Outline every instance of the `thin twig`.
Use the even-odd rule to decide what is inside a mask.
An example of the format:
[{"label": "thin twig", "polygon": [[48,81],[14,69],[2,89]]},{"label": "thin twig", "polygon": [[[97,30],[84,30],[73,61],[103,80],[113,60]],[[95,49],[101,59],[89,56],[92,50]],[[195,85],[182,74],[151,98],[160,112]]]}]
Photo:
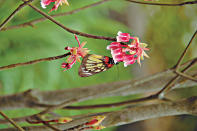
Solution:
[{"label": "thin twig", "polygon": [[181,63],[188,50],[188,49],[190,46],[192,42],[197,34],[197,30],[196,30],[189,42],[187,46],[183,52],[176,65],[175,66],[176,71],[175,69],[176,72],[178,70]]},{"label": "thin twig", "polygon": [[[178,73],[177,75],[168,82],[158,93],[156,93],[159,97],[163,98],[165,93],[170,90],[172,86],[180,76],[179,75]],[[189,42],[187,46],[183,52],[177,63],[174,67],[175,68],[175,72],[177,72],[177,70],[178,70],[183,59],[183,58],[187,52],[188,49],[191,44],[197,33],[197,30],[196,30]],[[181,73],[183,73],[188,70],[191,66],[196,63],[196,62],[195,58],[194,61],[190,62],[192,63],[190,64],[184,69],[183,70]],[[194,77],[193,79],[195,79]]]},{"label": "thin twig", "polygon": [[[153,5],[166,6],[181,6],[191,4],[197,4],[197,1],[191,1],[185,2],[174,4],[158,3],[143,2],[131,0],[126,0],[126,1],[139,4]],[[91,7],[96,6],[103,3],[107,1],[110,1],[108,0],[104,0],[97,2],[80,8],[79,8],[69,12],[61,13],[53,15],[50,15],[53,17],[64,16],[76,13],[84,9],[90,8]],[[15,29],[28,26],[33,26],[35,24],[43,21],[47,19],[45,18],[41,18],[39,19],[33,20],[25,23],[13,26],[12,26],[5,28],[0,29],[0,30],[4,31],[6,30]]]},{"label": "thin twig", "polygon": [[[93,3],[94,4],[90,4],[77,9],[75,9],[71,11],[57,14],[52,15],[50,16],[54,18],[55,17],[65,16],[69,15],[74,14],[83,10],[99,5],[104,3],[110,0],[101,0],[101,1]],[[2,31],[10,30],[12,29],[16,29],[24,27],[29,26],[33,27],[34,25],[40,22],[42,22],[48,19],[45,17],[42,18],[37,19],[27,22],[26,22],[22,24],[11,26],[3,28]]]},{"label": "thin twig", "polygon": [[79,35],[82,36],[89,38],[97,39],[101,39],[111,41],[116,41],[116,38],[111,37],[99,36],[94,35],[81,32],[71,29],[65,26],[54,19],[54,18],[47,14],[42,11],[36,7],[30,4],[28,4],[30,7],[45,17],[51,21],[65,30],[73,34]]},{"label": "thin twig", "polygon": [[[158,97],[163,98],[166,93],[172,88],[172,85],[174,85],[176,81],[176,80],[181,76],[177,75],[171,79],[161,90],[157,93],[156,94]],[[192,67],[197,61],[195,58],[187,67],[182,70],[182,73],[186,72],[186,71]]]},{"label": "thin twig", "polygon": [[193,77],[179,71],[180,66],[182,61],[188,50],[192,43],[192,42],[197,34],[197,30],[196,30],[189,42],[187,46],[181,55],[178,61],[177,60],[177,64],[175,66],[175,72],[176,74],[188,79],[193,81],[197,82],[197,79],[193,78]]},{"label": "thin twig", "polygon": [[4,26],[16,15],[19,11],[29,3],[33,1],[34,0],[30,0],[28,1],[24,1],[24,3],[18,6],[14,11],[15,12],[13,12],[9,15],[5,21],[3,21],[3,22],[0,26],[0,32]]},{"label": "thin twig", "polygon": [[26,131],[18,125],[16,124],[18,123],[16,123],[2,112],[1,110],[0,113],[7,121],[8,121],[15,127],[20,131]]},{"label": "thin twig", "polygon": [[[125,101],[113,103],[108,104],[104,104],[90,105],[74,106],[66,106],[61,109],[65,109],[80,110],[87,109],[94,109],[101,108],[116,107],[123,106],[132,104],[135,103],[133,104],[138,104],[142,102],[153,100],[157,99],[158,98],[152,95],[150,96],[149,96],[137,99]],[[37,103],[36,105],[40,107],[44,107],[47,108],[45,107],[49,108],[56,107],[56,105],[42,104]]]},{"label": "thin twig", "polygon": [[19,66],[23,66],[33,64],[40,62],[46,61],[50,61],[55,60],[66,57],[71,54],[69,53],[71,52],[65,54],[57,56],[56,56],[45,58],[38,59],[26,62],[22,63],[11,64],[9,65],[0,67],[0,71],[3,70],[4,70],[17,67]]},{"label": "thin twig", "polygon": [[137,99],[120,102],[107,104],[90,105],[82,106],[69,106],[62,108],[65,109],[81,109],[79,110],[84,109],[90,109],[105,108],[110,107],[108,108],[113,107],[117,107],[133,104],[138,104],[144,102],[155,100],[158,98],[154,95],[150,95],[152,96],[149,96]]},{"label": "thin twig", "polygon": [[189,5],[193,4],[197,4],[197,1],[190,1],[178,3],[172,4],[174,3],[160,3],[146,2],[131,0],[124,0],[126,1],[138,4],[150,5],[163,6],[182,6],[187,5],[191,4]]},{"label": "thin twig", "polygon": [[60,109],[73,103],[77,101],[77,99],[71,99],[73,100],[65,101],[59,104],[48,108],[42,111],[35,115],[36,116],[41,116],[52,111],[56,109]]},{"label": "thin twig", "polygon": [[175,73],[187,79],[192,81],[197,82],[197,79],[191,76],[181,72],[177,71]]}]

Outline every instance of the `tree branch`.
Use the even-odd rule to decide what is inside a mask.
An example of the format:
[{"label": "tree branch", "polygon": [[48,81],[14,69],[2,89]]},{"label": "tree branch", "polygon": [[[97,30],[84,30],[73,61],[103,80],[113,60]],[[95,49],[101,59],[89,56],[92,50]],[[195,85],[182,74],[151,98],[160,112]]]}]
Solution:
[{"label": "tree branch", "polygon": [[[17,94],[5,96],[0,97],[0,109],[11,109],[24,108],[22,107],[29,108],[42,108],[51,107],[66,101],[65,100],[72,102],[83,101],[85,101],[84,100],[96,98],[110,96],[117,96],[143,93],[147,93],[159,91],[164,84],[168,81],[172,79],[175,75],[173,74],[174,68],[167,70],[148,77],[143,78],[136,80],[130,80],[110,83],[102,84],[104,85],[93,86],[81,88],[77,88],[61,90],[53,91],[42,92],[29,90],[25,92]],[[194,86],[197,84],[194,82],[182,79],[181,79],[176,83],[178,84],[173,85],[173,89],[178,88],[189,87]],[[110,104],[85,106],[71,106],[63,107],[66,109],[86,109],[90,108],[109,107],[115,103]],[[190,65],[193,62],[197,60],[197,58],[190,60],[181,65],[181,67]],[[30,117],[32,116],[25,116],[27,117],[16,118],[12,118],[17,122],[21,122]],[[126,101],[124,102],[116,103],[117,105],[122,104],[126,104],[131,101]],[[197,74],[196,70],[193,72],[188,74]],[[0,123],[5,123],[5,121],[0,119]],[[78,92],[83,92],[79,96]],[[144,98],[148,100],[150,99],[146,97]],[[133,101],[137,102],[135,100],[131,100],[133,103]],[[153,85],[151,84],[154,83]],[[148,88],[149,90],[146,89]],[[52,97],[47,97],[50,96]]]},{"label": "tree branch", "polygon": [[194,81],[196,82],[197,80],[195,80],[195,78],[188,77],[188,75],[185,76],[185,75],[183,75],[187,70],[197,62],[197,60],[192,61],[184,70],[183,68],[183,71],[179,73],[178,69],[179,69],[181,63],[188,50],[188,48],[189,48],[197,33],[197,29],[194,34],[193,33],[192,37],[189,42],[187,46],[183,52],[181,56],[178,61],[174,67],[175,68],[175,72],[177,75],[168,82],[158,93],[156,93],[157,96],[162,99],[167,92],[170,91],[171,87],[172,89],[172,86],[177,80],[180,76],[182,76],[186,78]]},{"label": "tree branch", "polygon": [[188,49],[192,43],[194,39],[197,34],[197,29],[194,34],[192,36],[187,46],[184,50],[179,59],[177,62],[177,64],[175,66],[175,71],[178,71],[180,65],[182,61],[188,50]]},{"label": "tree branch", "polygon": [[[172,79],[175,75],[173,72],[173,69],[169,70],[167,70],[147,77],[138,79],[139,80],[128,80],[110,83],[99,85],[80,88],[76,88],[60,90],[52,91],[48,91],[42,92],[44,91],[31,90],[21,93],[11,95],[1,96],[0,97],[0,109],[10,109],[27,107],[32,108],[37,108],[41,107],[43,108],[42,104],[45,105],[57,105],[62,103],[66,101],[69,102],[69,101],[73,102],[77,102],[84,101],[90,99],[102,97],[117,96],[124,96],[133,94],[148,93],[159,91],[165,84],[167,82]],[[196,82],[185,80],[183,83],[183,79],[179,79],[179,81],[173,86],[173,90],[175,88],[179,88],[184,87],[193,86],[197,84]],[[188,73],[192,75],[197,73],[196,69],[194,72],[193,72]],[[83,92],[79,94],[78,92]]]},{"label": "tree branch", "polygon": [[57,56],[56,56],[45,58],[38,59],[26,62],[22,63],[11,64],[6,66],[2,66],[0,67],[0,71],[3,70],[4,70],[17,67],[22,66],[31,65],[29,64],[34,64],[45,61],[50,61],[55,60],[66,57],[71,54],[69,53],[71,52],[65,54]]},{"label": "tree branch", "polygon": [[15,127],[17,128],[15,129],[18,129],[20,131],[26,131],[18,125],[17,124],[16,122],[15,122],[6,115],[1,111],[0,112],[1,116],[2,116],[10,123]]},{"label": "tree branch", "polygon": [[178,3],[175,4],[171,3],[160,3],[146,2],[131,0],[124,0],[126,1],[138,4],[149,5],[163,6],[182,6],[186,5],[197,4],[197,1],[190,1]]},{"label": "tree branch", "polygon": [[46,18],[53,22],[54,23],[59,26],[63,29],[73,34],[79,35],[82,36],[89,38],[97,39],[101,39],[111,41],[116,41],[116,38],[111,37],[99,36],[94,35],[90,34],[77,31],[69,28],[65,26],[57,21],[52,17],[42,11],[34,6],[30,4],[27,5],[29,6],[37,12],[42,15]]},{"label": "tree branch", "polygon": [[[154,118],[164,117],[165,116],[182,115],[186,114],[191,115],[196,115],[197,113],[197,97],[192,97],[190,98],[182,100],[171,103],[168,103],[170,102],[156,104],[133,107],[126,108],[119,111],[109,112],[105,113],[93,114],[79,118],[67,123],[61,124],[51,124],[54,125],[52,126],[61,130],[66,130],[66,131],[77,126],[81,125],[86,122],[90,120],[93,116],[99,115],[103,115],[107,117],[102,121],[101,125],[105,126],[106,127],[117,126],[135,122],[149,119]],[[30,126],[28,127],[22,127],[26,130],[31,131],[43,130],[41,131],[48,131],[48,127],[44,126]],[[17,129],[13,128],[9,128],[5,129],[0,129],[0,131],[14,131]]]},{"label": "tree branch", "polygon": [[[104,3],[110,0],[101,0],[101,1],[93,3],[94,4],[90,4],[80,8],[67,12],[56,14],[50,16],[54,18],[55,17],[65,16],[77,13],[77,12],[90,8]],[[1,30],[4,31],[14,29],[16,29],[28,26],[33,26],[38,23],[47,20],[47,18],[45,17],[37,19],[27,22],[26,22],[22,24],[11,26],[4,28]]]},{"label": "tree branch", "polygon": [[[173,88],[172,87],[175,83],[180,77],[177,73],[176,76],[171,79],[158,93],[156,93],[157,96],[162,99],[163,97],[164,99],[164,95],[169,91],[171,91],[169,90]],[[186,72],[188,70],[193,66],[194,66],[194,65],[197,61],[197,59],[196,59],[190,63],[187,67],[182,70],[182,73]]]},{"label": "tree branch", "polygon": [[3,21],[3,22],[0,26],[0,32],[4,26],[16,15],[19,11],[29,3],[33,1],[34,0],[27,0],[29,1],[24,1],[24,3],[18,6],[14,11],[15,12],[13,12],[9,15],[5,21]]},{"label": "tree branch", "polygon": [[189,80],[191,80],[195,82],[197,82],[197,79],[192,76],[185,74],[187,73],[181,73],[183,72],[176,71],[175,73],[178,75],[183,77]]}]

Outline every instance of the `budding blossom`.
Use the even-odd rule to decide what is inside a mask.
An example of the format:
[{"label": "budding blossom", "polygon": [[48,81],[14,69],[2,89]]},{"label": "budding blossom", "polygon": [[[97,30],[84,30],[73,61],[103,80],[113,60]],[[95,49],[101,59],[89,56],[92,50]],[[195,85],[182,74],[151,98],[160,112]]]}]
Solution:
[{"label": "budding blossom", "polygon": [[50,11],[50,12],[54,10],[58,10],[56,9],[60,6],[58,5],[62,5],[64,2],[66,5],[70,5],[69,4],[67,0],[41,0],[41,4],[42,8],[46,8],[47,5],[50,5],[51,2],[55,2],[54,5]]},{"label": "budding blossom", "polygon": [[97,126],[101,124],[101,122],[107,117],[105,116],[99,115],[101,116],[93,116],[90,121],[85,124],[85,125],[89,126],[89,125],[93,126]]},{"label": "budding blossom", "polygon": [[46,123],[54,122],[57,123],[66,123],[72,121],[72,118],[68,117],[59,117],[61,118],[51,120],[39,121],[31,121],[27,120],[28,123],[33,124]]},{"label": "budding blossom", "polygon": [[[107,47],[108,50],[111,50],[111,52],[113,59],[115,63],[120,62],[124,62],[124,66],[126,67],[131,64],[133,64],[137,61],[138,64],[141,65],[141,63],[140,61],[144,59],[144,56],[148,58],[149,57],[146,53],[145,51],[150,49],[147,48],[147,44],[143,43],[140,43],[139,38],[137,37],[131,37],[129,33],[123,33],[119,31],[118,34],[117,38],[116,36],[117,42],[113,42],[109,45]],[[129,42],[131,40],[133,41],[129,44],[123,44],[119,42]]]},{"label": "budding blossom", "polygon": [[57,123],[66,123],[72,121],[72,118],[68,117],[61,117],[58,119],[54,121]]},{"label": "budding blossom", "polygon": [[64,72],[65,70],[66,72],[66,70],[71,68],[76,62],[76,61],[81,62],[80,60],[81,56],[82,58],[86,55],[88,54],[89,50],[86,48],[82,48],[85,46],[86,42],[82,42],[81,45],[78,38],[75,34],[75,39],[77,40],[79,47],[65,47],[65,50],[69,50],[71,54],[68,58],[66,62],[67,63],[62,63],[62,68],[65,68]]},{"label": "budding blossom", "polygon": [[86,127],[84,128],[86,129],[100,130],[104,128],[105,128],[105,127],[101,125],[102,121],[107,117],[105,116],[99,115],[101,116],[93,116],[86,124],[85,122],[85,126],[88,126]]}]

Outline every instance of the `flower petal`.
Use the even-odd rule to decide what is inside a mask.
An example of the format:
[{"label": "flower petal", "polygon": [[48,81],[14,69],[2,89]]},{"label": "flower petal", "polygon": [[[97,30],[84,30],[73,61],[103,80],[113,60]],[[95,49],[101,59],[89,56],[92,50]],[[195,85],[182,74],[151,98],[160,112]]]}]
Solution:
[{"label": "flower petal", "polygon": [[118,35],[116,38],[117,42],[129,42],[130,38],[130,34],[128,33],[123,33],[120,31],[119,30]]},{"label": "flower petal", "polygon": [[111,44],[107,46],[107,48],[108,50],[113,49],[120,48],[121,46],[122,45],[118,42],[112,42]]},{"label": "flower petal", "polygon": [[50,3],[55,1],[50,0],[41,0],[41,4],[42,8],[46,8],[46,6],[50,4]]},{"label": "flower petal", "polygon": [[136,58],[135,57],[131,55],[128,55],[124,57],[124,67],[126,67],[131,64],[134,64],[136,60]]},{"label": "flower petal", "polygon": [[122,53],[122,48],[118,48],[113,50],[110,52],[114,55],[117,55]]},{"label": "flower petal", "polygon": [[117,55],[112,55],[113,57],[113,59],[115,63],[120,62],[122,62],[124,60],[124,56],[121,54]]},{"label": "flower petal", "polygon": [[83,48],[83,47],[86,43],[87,42],[82,42],[82,43],[81,45],[78,38],[75,34],[75,39],[77,40],[79,47],[68,47],[70,46],[65,47],[65,50],[69,50],[70,52],[70,56],[68,58],[66,63],[62,63],[62,68],[66,68],[65,69],[64,71],[71,68],[76,62],[76,61],[81,62],[80,57],[84,57],[89,51],[87,48]]}]

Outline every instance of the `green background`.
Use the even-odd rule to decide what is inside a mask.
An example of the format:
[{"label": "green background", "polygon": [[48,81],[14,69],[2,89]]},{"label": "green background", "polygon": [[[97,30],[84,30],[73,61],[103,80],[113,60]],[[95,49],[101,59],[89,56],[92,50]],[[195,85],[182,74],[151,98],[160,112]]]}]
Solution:
[{"label": "green background", "polygon": [[[136,64],[124,68],[122,63],[112,68],[105,72],[100,73],[94,76],[86,78],[82,78],[78,76],[78,70],[80,63],[75,64],[71,69],[64,72],[61,67],[61,63],[65,62],[66,58],[60,59],[53,61],[40,63],[2,71],[0,71],[0,94],[2,95],[11,94],[28,90],[28,89],[51,90],[55,90],[69,88],[76,88],[110,82],[137,78],[158,72],[171,67],[175,64],[191,37],[197,27],[197,10],[196,5],[189,5],[181,7],[168,7],[150,6],[134,4],[121,0],[112,0],[101,5],[84,10],[72,15],[54,18],[66,26],[72,29],[91,34],[105,36],[116,37],[117,32],[120,31],[129,33],[133,36],[138,36],[142,42],[147,43],[150,50],[147,54],[151,57],[143,61],[142,62],[142,67]],[[67,52],[63,49],[67,46],[73,47],[78,46],[73,34],[69,33],[53,23],[49,21],[45,21],[35,25],[34,27],[28,27],[0,32],[0,66],[33,60],[36,59],[60,55]],[[78,36],[80,41],[80,42],[87,41],[86,47],[91,51],[90,53],[95,54],[111,56],[110,51],[106,50],[106,46],[110,44],[111,41],[99,40]],[[29,7],[25,7],[5,26],[15,25],[41,17],[42,16]],[[3,22],[14,10],[22,2],[20,1],[5,0],[0,2],[0,22]],[[68,11],[96,2],[98,0],[68,0],[70,6],[62,5],[56,10],[49,14],[55,14]],[[91,100],[75,104],[76,105],[106,103],[121,101],[138,97],[138,95],[134,96],[114,97]],[[25,115],[29,115],[38,112],[38,110],[28,109],[20,109],[16,110],[4,111],[9,117],[17,117]],[[121,108],[114,108],[112,109],[105,109],[81,111],[72,110],[64,111],[56,111],[63,116],[66,116],[82,114],[90,112],[107,111],[116,110]],[[196,40],[194,43],[188,53],[185,60],[196,56]],[[192,117],[186,117],[186,121],[191,121],[191,125],[185,130],[194,130],[196,120]],[[52,4],[45,9],[41,9],[39,0],[35,0],[33,4],[45,12],[48,13],[52,6]],[[179,0],[175,1],[160,0],[157,2],[169,2],[173,3],[178,2],[184,2]],[[117,130],[114,127],[105,129],[103,130]],[[0,125],[1,129],[10,125]],[[180,92],[177,96],[181,96],[184,92]],[[191,91],[195,92],[197,90],[194,89]],[[180,121],[180,123],[184,123],[184,121]]]}]

